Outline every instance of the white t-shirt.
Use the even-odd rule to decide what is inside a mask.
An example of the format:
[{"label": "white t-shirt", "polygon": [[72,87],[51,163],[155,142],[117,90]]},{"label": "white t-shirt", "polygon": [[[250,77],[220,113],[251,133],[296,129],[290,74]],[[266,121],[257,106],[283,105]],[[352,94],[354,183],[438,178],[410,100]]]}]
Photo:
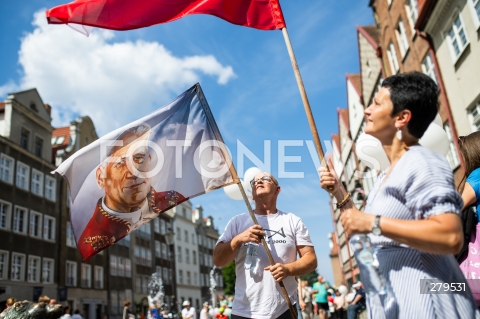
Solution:
[{"label": "white t-shirt", "polygon": [[193,318],[192,316],[191,319],[196,319],[196,312],[194,307],[190,307],[188,310],[185,308],[183,308],[181,314],[182,312],[182,318],[184,318],[189,315],[192,314],[193,314]]},{"label": "white t-shirt", "polygon": [[[244,244],[240,249],[235,258],[236,272],[236,283],[232,314],[248,318],[269,319],[278,317],[284,312],[288,310],[288,306],[284,299],[280,286],[275,281],[270,272],[262,270],[270,265],[268,257],[262,245],[258,246],[259,268],[258,274],[254,274],[244,268],[244,262],[247,248]],[[291,263],[297,259],[297,246],[313,246],[307,229],[301,219],[293,214],[277,210],[277,214],[265,215],[255,215],[258,222],[263,228],[266,233],[266,240],[275,263]],[[236,216],[229,221],[224,232],[216,242],[228,242],[254,224],[248,212]],[[297,283],[294,276],[290,276],[283,280],[284,284],[292,302],[297,302]]]}]

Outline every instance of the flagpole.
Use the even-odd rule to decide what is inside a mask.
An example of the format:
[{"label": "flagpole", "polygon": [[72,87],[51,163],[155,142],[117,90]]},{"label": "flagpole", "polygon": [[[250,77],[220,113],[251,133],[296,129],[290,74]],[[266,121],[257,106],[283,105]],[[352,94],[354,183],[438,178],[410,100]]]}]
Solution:
[{"label": "flagpole", "polygon": [[[196,87],[198,97],[203,108],[208,122],[211,126],[218,141],[220,142],[218,146],[224,157],[227,161],[227,165],[229,165],[229,171],[239,188],[245,203],[249,211],[251,217],[255,225],[259,225],[242,184],[241,180],[239,178],[235,167],[221,135],[217,125],[206,100],[204,96],[203,92],[199,84],[197,84]],[[279,284],[283,294],[284,299],[287,303],[293,319],[297,319],[298,318],[290,299],[283,281],[280,281]],[[261,238],[261,241],[264,248],[268,257],[271,266],[275,265],[275,262],[268,246],[264,238]]]},{"label": "flagpole", "polygon": [[[288,33],[287,29],[285,26],[282,31],[292,65],[295,76],[302,100],[308,121],[312,134],[315,146],[322,166],[329,169],[327,164],[322,146],[320,140],[318,132],[313,116],[308,99],[301,75],[298,66]],[[333,186],[328,188],[333,191]],[[340,189],[345,193],[342,186]]]}]

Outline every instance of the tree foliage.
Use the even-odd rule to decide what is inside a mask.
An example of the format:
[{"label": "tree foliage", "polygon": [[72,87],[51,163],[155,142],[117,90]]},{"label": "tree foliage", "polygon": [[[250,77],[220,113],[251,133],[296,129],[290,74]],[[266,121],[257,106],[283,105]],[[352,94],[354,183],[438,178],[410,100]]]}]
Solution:
[{"label": "tree foliage", "polygon": [[307,280],[309,284],[309,286],[312,286],[317,280],[317,278],[319,275],[316,270],[315,270],[310,273],[306,275],[300,277],[301,280]]},{"label": "tree foliage", "polygon": [[235,261],[232,261],[231,263],[227,265],[222,268],[222,272],[224,284],[224,290],[226,295],[234,295],[235,293],[235,283],[236,279],[235,266]]}]

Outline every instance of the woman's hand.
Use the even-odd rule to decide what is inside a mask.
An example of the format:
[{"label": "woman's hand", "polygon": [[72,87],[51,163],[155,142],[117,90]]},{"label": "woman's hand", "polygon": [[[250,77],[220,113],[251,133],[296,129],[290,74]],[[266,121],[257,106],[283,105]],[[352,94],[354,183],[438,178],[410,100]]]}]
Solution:
[{"label": "woman's hand", "polygon": [[340,218],[343,228],[347,232],[349,236],[353,234],[363,234],[370,233],[375,219],[375,215],[363,213],[356,208],[352,207],[345,210],[341,213]]},{"label": "woman's hand", "polygon": [[322,166],[318,170],[320,174],[320,186],[328,192],[333,194],[338,193],[339,189],[339,183],[338,178],[333,167],[329,160],[328,165],[329,169],[326,168]]}]

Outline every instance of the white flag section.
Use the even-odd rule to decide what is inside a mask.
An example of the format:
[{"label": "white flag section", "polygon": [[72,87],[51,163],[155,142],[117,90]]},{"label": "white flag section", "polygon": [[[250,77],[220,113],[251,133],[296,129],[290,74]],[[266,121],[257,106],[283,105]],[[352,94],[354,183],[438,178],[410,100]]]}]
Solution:
[{"label": "white flag section", "polygon": [[230,170],[231,160],[199,84],[196,84],[172,102],[151,114],[112,132],[78,151],[55,170],[67,180],[70,190],[71,222],[78,248],[84,260],[103,250],[161,213],[191,198],[239,181],[234,169]]}]

